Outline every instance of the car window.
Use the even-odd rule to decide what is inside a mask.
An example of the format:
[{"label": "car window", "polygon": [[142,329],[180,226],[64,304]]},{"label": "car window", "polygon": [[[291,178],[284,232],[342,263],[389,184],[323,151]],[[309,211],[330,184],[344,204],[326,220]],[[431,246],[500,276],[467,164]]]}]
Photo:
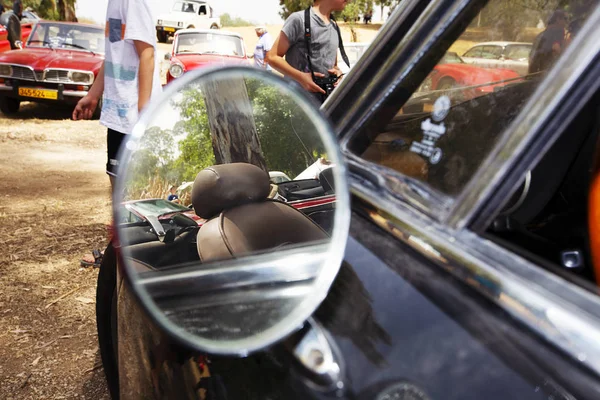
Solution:
[{"label": "car window", "polygon": [[466,57],[477,58],[481,57],[481,52],[483,48],[483,46],[477,46],[472,48],[465,53],[464,53],[463,57]]},{"label": "car window", "polygon": [[[405,176],[423,182],[429,190],[452,198],[458,195],[493,149],[500,136],[520,112],[547,73],[570,45],[578,30],[569,26],[567,21],[556,17],[567,13],[560,11],[541,7],[535,15],[550,15],[545,28],[538,27],[538,18],[518,18],[522,10],[510,0],[492,0],[456,41],[448,41],[448,47],[435,56],[441,61],[434,67],[418,89],[406,103],[394,105],[395,96],[390,96],[387,104],[383,104],[379,112],[361,132],[350,140],[349,148],[364,159],[399,172]],[[473,41],[482,42],[487,38],[513,42],[518,38],[522,42],[534,43],[526,76],[522,76],[514,70],[474,64],[448,64],[443,62],[446,52],[460,52],[471,47]],[[584,20],[591,9],[578,7],[576,14],[569,15],[570,20]],[[500,22],[497,17],[500,9],[508,18]],[[573,1],[566,2],[564,7],[568,7]],[[406,90],[402,84],[398,90]]]},{"label": "car window", "polygon": [[72,50],[87,50],[99,53],[104,53],[105,48],[104,43],[105,38],[104,34],[104,30],[98,27],[72,24],[50,23],[37,23],[28,40],[28,47],[37,47],[60,48]]},{"label": "car window", "polygon": [[480,57],[486,59],[499,59],[502,53],[502,48],[499,46],[483,46],[482,48]]},{"label": "car window", "polygon": [[179,12],[197,13],[198,11],[199,6],[197,3],[189,2],[176,2],[173,6],[172,11]]},{"label": "car window", "polygon": [[505,49],[504,55],[505,59],[512,60],[524,60],[522,61],[528,60],[531,50],[531,45],[508,45]]},{"label": "car window", "polygon": [[187,33],[179,35],[177,43],[176,53],[216,54],[224,55],[241,56],[245,54],[242,40],[238,37],[234,36],[211,33]]}]

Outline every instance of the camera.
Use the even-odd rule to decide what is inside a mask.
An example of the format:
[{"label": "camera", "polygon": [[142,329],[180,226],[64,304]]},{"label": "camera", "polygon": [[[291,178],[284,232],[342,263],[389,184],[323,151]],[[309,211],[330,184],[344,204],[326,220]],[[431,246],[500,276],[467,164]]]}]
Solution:
[{"label": "camera", "polygon": [[326,92],[324,96],[328,97],[334,89],[335,88],[334,84],[338,81],[339,77],[338,76],[334,74],[330,74],[329,76],[323,77],[314,77],[314,82]]}]

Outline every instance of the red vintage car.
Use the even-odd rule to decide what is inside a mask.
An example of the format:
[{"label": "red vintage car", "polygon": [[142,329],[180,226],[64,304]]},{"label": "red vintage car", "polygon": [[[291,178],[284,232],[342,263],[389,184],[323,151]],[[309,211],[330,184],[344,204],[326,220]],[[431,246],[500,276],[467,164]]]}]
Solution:
[{"label": "red vintage car", "polygon": [[166,54],[166,59],[170,60],[170,64],[167,74],[167,84],[179,77],[188,71],[200,68],[236,64],[248,64],[248,58],[246,54],[244,42],[242,36],[236,33],[217,30],[182,29],[175,34],[171,53]]},{"label": "red vintage car", "polygon": [[[5,26],[0,25],[0,53],[5,52],[11,50],[10,43],[8,40],[8,32]],[[33,24],[29,23],[21,24],[22,43],[25,44],[32,30]]]},{"label": "red vintage car", "polygon": [[473,65],[467,64],[455,53],[449,51],[434,68],[421,87],[421,91],[443,90],[446,91],[460,88],[462,89],[454,91],[452,97],[456,100],[468,100],[486,93],[493,92],[495,88],[503,86],[510,82],[513,82],[521,76],[515,71],[504,69],[478,67]]},{"label": "red vintage car", "polygon": [[0,110],[5,114],[13,114],[18,112],[21,100],[55,104],[60,103],[74,104],[82,97],[86,95],[97,75],[104,59],[104,29],[98,26],[85,24],[49,21],[40,21],[34,27],[26,43],[25,49],[10,51],[0,54]]}]

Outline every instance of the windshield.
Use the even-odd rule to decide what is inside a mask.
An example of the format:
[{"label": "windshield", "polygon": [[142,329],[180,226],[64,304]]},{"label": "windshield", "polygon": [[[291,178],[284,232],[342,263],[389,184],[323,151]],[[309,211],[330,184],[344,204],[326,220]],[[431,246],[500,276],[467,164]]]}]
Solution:
[{"label": "windshield", "polygon": [[200,4],[193,2],[183,2],[179,1],[181,2],[176,2],[173,6],[172,11],[179,12],[181,12],[198,13],[200,5]]},{"label": "windshield", "polygon": [[[472,21],[465,21],[466,30],[455,40],[447,40],[448,46],[436,55],[438,61],[423,81],[404,84],[420,86],[406,103],[391,103],[397,101],[393,95],[366,132],[353,146],[354,151],[367,160],[395,170],[408,177],[424,182],[432,192],[453,197],[459,194],[494,148],[502,134],[521,112],[536,89],[568,48],[593,8],[587,7],[575,7],[577,0],[567,0],[559,6],[538,4],[536,9],[525,13],[511,0],[491,0]],[[503,43],[507,43],[506,56],[520,61],[512,62],[502,57]],[[462,60],[455,54],[466,54]]]},{"label": "windshield", "polygon": [[213,54],[236,56],[244,56],[244,48],[242,39],[235,36],[213,33],[185,33],[179,35],[177,42],[176,53]]},{"label": "windshield", "polygon": [[30,35],[27,43],[27,47],[36,47],[57,48],[75,50],[90,51],[96,53],[104,53],[105,46],[104,43],[105,38],[103,29],[98,27],[75,24],[69,24],[49,22],[39,22]]},{"label": "windshield", "polygon": [[185,207],[164,199],[155,199],[151,200],[146,200],[130,203],[129,202],[128,206],[144,216],[157,216],[171,212],[190,211],[189,209]]}]

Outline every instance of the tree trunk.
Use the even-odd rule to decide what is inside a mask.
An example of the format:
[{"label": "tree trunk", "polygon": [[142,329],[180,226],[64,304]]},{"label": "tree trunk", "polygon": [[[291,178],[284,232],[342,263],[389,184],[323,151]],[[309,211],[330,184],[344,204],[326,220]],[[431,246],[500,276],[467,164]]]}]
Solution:
[{"label": "tree trunk", "polygon": [[243,79],[232,79],[225,81],[214,81],[206,83],[202,87],[204,94],[216,163],[219,164],[241,162],[253,164],[268,172],[258,135],[253,115],[251,102]]}]

